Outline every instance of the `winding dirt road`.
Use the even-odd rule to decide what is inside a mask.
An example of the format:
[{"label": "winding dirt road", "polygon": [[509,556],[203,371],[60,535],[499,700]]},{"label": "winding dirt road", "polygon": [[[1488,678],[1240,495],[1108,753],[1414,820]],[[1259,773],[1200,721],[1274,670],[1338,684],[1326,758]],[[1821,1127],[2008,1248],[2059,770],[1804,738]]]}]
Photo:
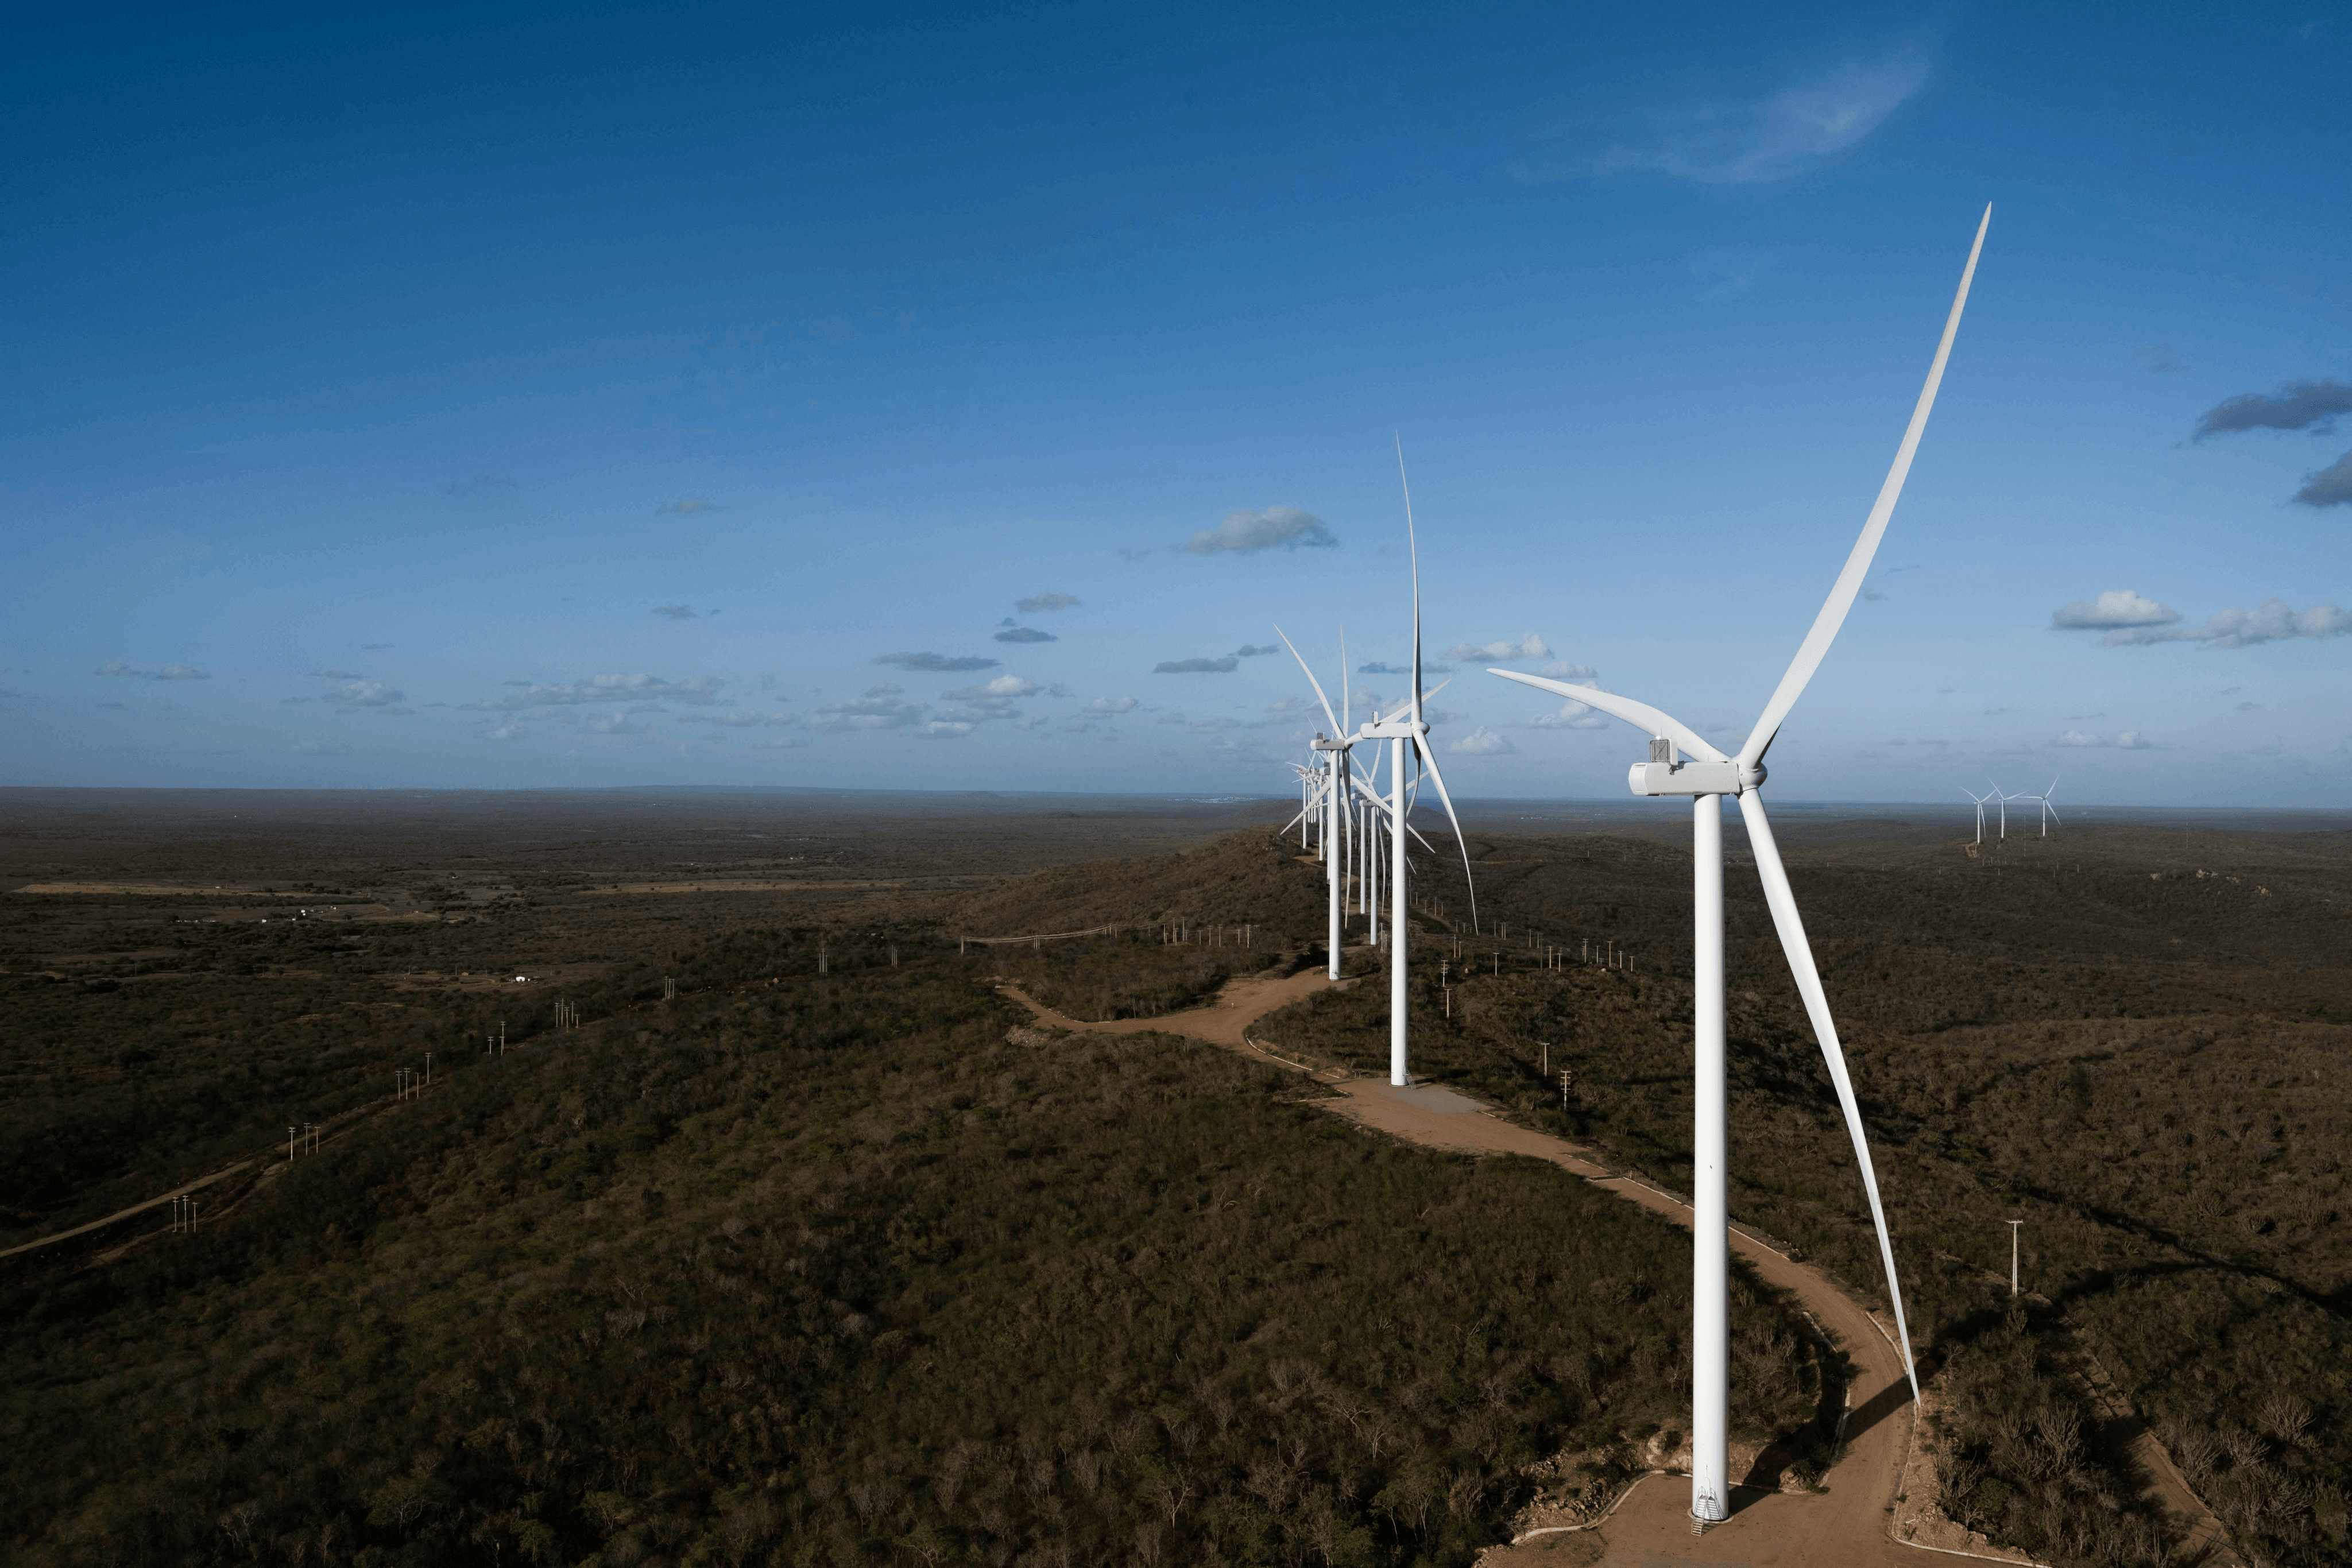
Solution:
[{"label": "winding dirt road", "polygon": [[[1912,1433],[1913,1411],[1898,1351],[1875,1317],[1827,1276],[1734,1230],[1732,1245],[1761,1278],[1793,1293],[1854,1365],[1845,1451],[1818,1494],[1790,1496],[1764,1486],[1736,1486],[1732,1519],[1697,1537],[1692,1533],[1687,1480],[1676,1475],[1644,1478],[1597,1529],[1537,1534],[1482,1556],[1482,1568],[1592,1563],[1613,1568],[1686,1562],[1795,1568],[1920,1568],[1940,1554],[2021,1563],[2028,1559],[1978,1542],[1962,1551],[1898,1541],[1897,1490]],[[1249,1053],[1312,1076],[1337,1092],[1334,1113],[1427,1147],[1484,1154],[1515,1154],[1549,1161],[1686,1227],[1692,1212],[1679,1198],[1610,1172],[1567,1141],[1507,1123],[1474,1098],[1431,1084],[1402,1088],[1288,1060],[1253,1042],[1248,1030],[1256,1019],[1326,987],[1324,975],[1312,971],[1283,980],[1233,980],[1209,1007],[1153,1019],[1086,1023],[1045,1009],[1013,986],[1002,988],[1047,1024],[1082,1032],[1169,1032]]]}]

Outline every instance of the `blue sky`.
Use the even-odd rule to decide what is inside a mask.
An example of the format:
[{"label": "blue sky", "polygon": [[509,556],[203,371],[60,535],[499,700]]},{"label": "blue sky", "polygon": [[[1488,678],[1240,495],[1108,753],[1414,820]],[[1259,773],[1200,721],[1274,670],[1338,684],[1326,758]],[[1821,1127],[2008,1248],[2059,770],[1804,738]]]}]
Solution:
[{"label": "blue sky", "polygon": [[1457,667],[1432,706],[1457,793],[1614,798],[1642,738],[1482,674],[1487,646],[1656,704],[1727,742],[1743,737],[1831,584],[1894,452],[1983,204],[1995,218],[1940,402],[1865,598],[1772,753],[1780,797],[1941,800],[1984,781],[2111,803],[2340,804],[2352,736],[2343,534],[2352,522],[2352,120],[2342,113],[2352,22],[2320,5],[2146,12],[1986,6],[1767,13],[1751,6],[1580,15],[1559,7],[839,9],[57,13],[13,42],[5,70],[0,492],[4,783],[307,787],[712,783],[1277,792],[1320,716],[1273,631],[1279,620],[1328,681],[1394,698],[1410,625],[1392,433],[1411,460],[1431,658]]}]

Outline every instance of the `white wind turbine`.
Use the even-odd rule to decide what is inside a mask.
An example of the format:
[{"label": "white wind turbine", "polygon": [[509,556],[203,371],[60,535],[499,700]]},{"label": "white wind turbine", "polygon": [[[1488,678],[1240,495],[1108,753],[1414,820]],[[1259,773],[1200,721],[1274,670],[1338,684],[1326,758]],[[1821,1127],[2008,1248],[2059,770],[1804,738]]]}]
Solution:
[{"label": "white wind turbine", "polygon": [[1412,517],[1409,486],[1400,439],[1398,445],[1401,486],[1406,513],[1412,588],[1412,687],[1408,702],[1383,719],[1376,716],[1359,731],[1361,738],[1390,740],[1391,782],[1388,888],[1391,896],[1390,998],[1391,1084],[1402,1088],[1409,1082],[1409,899],[1408,818],[1411,808],[1406,776],[1408,751],[1418,770],[1425,770],[1447,812],[1462,855],[1474,932],[1477,925],[1475,890],[1465,841],[1433,747],[1423,713],[1422,629],[1417,557],[1417,536]]},{"label": "white wind turbine", "polygon": [[2041,810],[2040,837],[2046,839],[2048,827],[2051,821],[2058,819],[2052,799],[2058,779],[2054,776],[2052,783],[2041,795],[2030,797],[2020,796],[2020,800],[2030,799],[2037,802]]},{"label": "white wind turbine", "polygon": [[1962,791],[1975,803],[1976,831],[1975,843],[1981,844],[1985,827],[1984,804],[1994,797],[1992,792],[1981,797],[1965,789]]},{"label": "white wind turbine", "polygon": [[1501,668],[1488,672],[1601,709],[1641,727],[1652,737],[1650,761],[1633,765],[1629,780],[1636,795],[1694,797],[1695,925],[1694,1377],[1692,1514],[1704,1524],[1729,1516],[1727,1129],[1721,796],[1738,798],[1766,899],[1838,1097],[1872,1212],[1905,1364],[1916,1401],[1917,1392],[1896,1268],[1864,1130],[1824,992],[1759,791],[1767,776],[1763,758],[1849,613],[1895,508],[1931,411],[1962,314],[1990,219],[1989,205],[1976,235],[1929,371],[1892,465],[1846,564],[1738,755],[1728,758],[1688,727],[1648,704]]},{"label": "white wind turbine", "polygon": [[1997,800],[2000,808],[1999,816],[1999,834],[2000,841],[2005,842],[2006,831],[2006,805],[2011,800],[2024,798],[2011,796],[2001,791],[1998,784],[1989,780],[1994,796]]},{"label": "white wind turbine", "polygon": [[[1332,727],[1330,735],[1317,734],[1312,747],[1326,758],[1320,800],[1325,810],[1319,836],[1327,876],[1328,910],[1327,924],[1328,978],[1335,982],[1340,977],[1348,853],[1353,809],[1349,787],[1350,749],[1358,737],[1349,735],[1334,714],[1319,681],[1278,623],[1274,628],[1309,681]],[[1344,632],[1341,639],[1343,702],[1348,698]]]}]

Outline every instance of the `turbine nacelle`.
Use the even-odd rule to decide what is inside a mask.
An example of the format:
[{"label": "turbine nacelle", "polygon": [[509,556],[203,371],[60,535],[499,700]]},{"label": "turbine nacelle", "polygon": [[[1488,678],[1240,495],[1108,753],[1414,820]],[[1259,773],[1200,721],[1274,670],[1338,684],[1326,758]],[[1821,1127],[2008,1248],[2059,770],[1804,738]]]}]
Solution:
[{"label": "turbine nacelle", "polygon": [[1759,788],[1764,781],[1768,772],[1760,761],[1743,769],[1738,760],[1710,761],[1673,758],[1671,742],[1664,742],[1667,757],[1660,760],[1654,745],[1653,760],[1633,764],[1629,770],[1629,785],[1633,795],[1643,797],[1674,797],[1712,795],[1738,796]]}]

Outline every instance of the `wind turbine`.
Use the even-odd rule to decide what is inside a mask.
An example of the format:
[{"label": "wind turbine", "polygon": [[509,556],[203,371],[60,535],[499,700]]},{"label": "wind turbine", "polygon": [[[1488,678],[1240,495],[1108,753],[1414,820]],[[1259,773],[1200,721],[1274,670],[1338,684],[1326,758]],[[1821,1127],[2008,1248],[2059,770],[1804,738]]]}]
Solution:
[{"label": "wind turbine", "polygon": [[2058,779],[2054,776],[2052,783],[2041,795],[2031,797],[2020,797],[2020,799],[2032,799],[2040,805],[2042,815],[2039,837],[2046,839],[2048,824],[2058,817],[2051,799]]},{"label": "wind turbine", "polygon": [[[1328,907],[1327,925],[1328,978],[1335,982],[1340,977],[1348,837],[1352,806],[1348,787],[1349,752],[1358,737],[1349,736],[1334,712],[1318,680],[1278,623],[1274,628],[1307,676],[1331,725],[1330,735],[1317,734],[1312,748],[1325,756],[1325,779],[1321,794],[1326,814],[1320,836],[1327,875]],[[1343,634],[1341,643],[1343,702],[1348,696]]]},{"label": "wind turbine", "polygon": [[1963,793],[1975,803],[1976,829],[1975,843],[1981,844],[1985,823],[1984,804],[1994,797],[1990,793],[1981,797],[1964,789]]},{"label": "wind turbine", "polygon": [[2005,842],[2005,807],[2010,800],[2023,798],[2011,796],[2001,792],[1996,782],[1991,785],[1994,796],[1998,798],[2000,808],[1999,822],[2000,841]]},{"label": "wind turbine", "polygon": [[1863,1123],[1822,987],[1760,797],[1765,754],[1841,629],[1881,543],[1927,422],[1958,329],[1990,218],[1986,207],[1921,393],[1889,471],[1850,556],[1799,649],[1737,757],[1727,757],[1685,724],[1648,705],[1597,690],[1498,668],[1488,673],[1587,704],[1635,725],[1652,736],[1650,761],[1633,765],[1628,780],[1637,796],[1688,796],[1694,799],[1696,1110],[1693,1189],[1695,1266],[1692,1515],[1704,1525],[1729,1516],[1727,1130],[1721,796],[1738,799],[1770,913],[1835,1088],[1872,1212],[1907,1376],[1916,1401],[1917,1388],[1895,1264]]},{"label": "wind turbine", "polygon": [[1412,593],[1412,690],[1407,704],[1382,718],[1377,715],[1360,730],[1360,738],[1390,740],[1391,770],[1389,892],[1391,898],[1390,1015],[1391,1085],[1401,1087],[1408,1083],[1409,1009],[1408,877],[1409,801],[1406,775],[1408,751],[1419,770],[1426,770],[1454,827],[1462,855],[1474,932],[1476,927],[1475,889],[1465,839],[1433,750],[1423,712],[1422,628],[1417,559],[1417,537],[1412,516],[1409,487],[1400,438],[1397,445],[1401,485],[1407,520]]}]

